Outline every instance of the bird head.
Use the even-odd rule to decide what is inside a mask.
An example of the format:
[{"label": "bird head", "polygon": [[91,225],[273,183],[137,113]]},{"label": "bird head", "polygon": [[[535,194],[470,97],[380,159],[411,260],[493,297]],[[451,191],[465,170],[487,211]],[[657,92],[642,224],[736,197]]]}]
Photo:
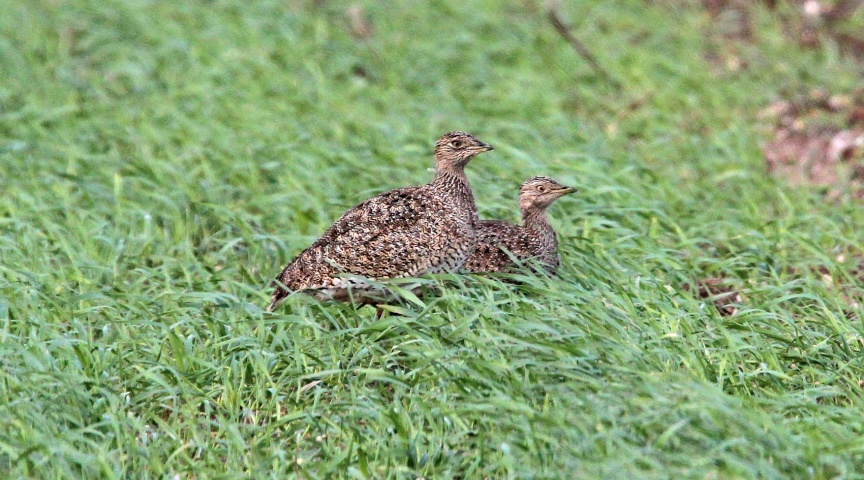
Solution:
[{"label": "bird head", "polygon": [[434,152],[435,156],[436,166],[440,168],[464,167],[472,159],[477,155],[481,153],[493,150],[492,146],[481,141],[469,133],[458,131],[444,134],[436,143]]},{"label": "bird head", "polygon": [[557,199],[565,195],[575,192],[576,189],[563,185],[556,181],[548,177],[542,176],[536,176],[525,181],[521,186],[519,192],[519,205],[521,210],[524,211],[531,209],[545,209]]}]

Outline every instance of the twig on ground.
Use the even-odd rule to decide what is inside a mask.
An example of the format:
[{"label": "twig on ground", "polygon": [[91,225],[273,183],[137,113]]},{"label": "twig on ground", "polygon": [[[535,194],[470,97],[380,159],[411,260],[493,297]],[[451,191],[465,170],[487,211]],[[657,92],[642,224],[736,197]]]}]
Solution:
[{"label": "twig on ground", "polygon": [[557,12],[554,8],[549,8],[547,15],[553,26],[556,30],[592,68],[596,74],[602,77],[618,90],[623,90],[623,86],[600,65],[597,59],[583,43],[572,34],[570,27],[563,22]]}]

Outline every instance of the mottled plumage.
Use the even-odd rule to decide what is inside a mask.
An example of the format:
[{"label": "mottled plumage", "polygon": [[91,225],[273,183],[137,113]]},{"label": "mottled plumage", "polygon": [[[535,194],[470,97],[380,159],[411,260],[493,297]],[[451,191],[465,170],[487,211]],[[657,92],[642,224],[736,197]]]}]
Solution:
[{"label": "mottled plumage", "polygon": [[389,278],[409,277],[458,270],[474,250],[474,232],[477,219],[476,208],[464,168],[473,157],[492,148],[466,132],[452,132],[440,137],[435,146],[436,173],[432,181],[424,186],[407,187],[389,191],[364,201],[341,216],[319,239],[290,262],[275,279],[276,286],[268,311],[272,311],[290,292],[303,291],[321,299],[348,300],[350,288],[362,304],[363,280],[336,276],[346,274],[377,280]]},{"label": "mottled plumage", "polygon": [[478,222],[476,230],[476,249],[462,269],[474,273],[508,271],[514,267],[513,256],[520,261],[539,260],[550,273],[554,273],[559,264],[558,244],[555,232],[548,220],[545,209],[558,198],[575,191],[547,177],[538,176],[529,179],[522,184],[519,193],[519,203],[523,222],[522,226],[499,220],[484,220]]}]

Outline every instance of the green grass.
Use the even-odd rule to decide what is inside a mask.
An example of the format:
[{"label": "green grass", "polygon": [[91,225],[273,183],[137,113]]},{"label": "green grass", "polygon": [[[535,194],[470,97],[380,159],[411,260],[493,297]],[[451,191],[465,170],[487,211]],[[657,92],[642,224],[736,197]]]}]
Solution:
[{"label": "green grass", "polygon": [[[361,2],[375,30],[368,41],[351,38],[343,2],[204,2],[0,0],[0,431],[0,476],[50,478],[770,478],[862,478],[864,469],[864,403],[861,311],[843,296],[862,297],[862,283],[836,254],[864,248],[864,213],[859,202],[828,202],[815,190],[790,187],[766,174],[759,147],[765,136],[756,112],[783,95],[816,87],[843,94],[860,84],[864,69],[829,46],[804,51],[782,34],[778,18],[756,7],[756,40],[733,46],[748,68],[720,73],[704,59],[711,19],[693,2],[565,2],[560,14],[625,89],[618,93],[591,70],[548,24],[542,3],[494,1]],[[432,143],[442,132],[465,129],[497,147],[468,166],[481,216],[515,220],[517,186],[530,175],[548,175],[581,190],[550,209],[562,241],[563,268],[558,279],[525,277],[520,287],[486,278],[451,278],[440,296],[378,320],[374,310],[293,299],[275,315],[264,314],[270,278],[347,208],[382,190],[429,181]],[[681,287],[704,277],[728,277],[740,284],[747,303],[736,315],[724,317]],[[827,265],[843,289],[827,285],[808,265]]]}]

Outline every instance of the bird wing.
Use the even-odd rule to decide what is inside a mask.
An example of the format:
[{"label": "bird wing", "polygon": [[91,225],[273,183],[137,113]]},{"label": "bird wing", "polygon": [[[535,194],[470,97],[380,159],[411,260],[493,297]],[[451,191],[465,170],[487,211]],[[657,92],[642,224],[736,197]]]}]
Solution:
[{"label": "bird wing", "polygon": [[472,256],[466,264],[466,268],[470,271],[498,271],[513,264],[511,258],[507,252],[518,256],[523,249],[519,239],[521,232],[518,226],[505,221],[495,220],[484,220],[477,223],[476,248]]},{"label": "bird wing", "polygon": [[[423,195],[424,187],[405,187],[384,192],[364,201],[347,211],[328,228],[315,244],[353,243],[357,241],[370,241],[387,231],[388,227],[410,226],[415,221],[429,208],[431,200]],[[425,201],[420,201],[422,197]]]},{"label": "bird wing", "polygon": [[439,235],[447,226],[448,216],[440,214],[446,207],[442,201],[429,194],[425,187],[407,187],[382,193],[363,202],[346,212],[314,243],[288,264],[276,280],[294,291],[313,288],[324,288],[333,286],[332,278],[339,273],[349,273],[371,278],[383,278],[415,275],[422,272],[434,258],[447,248],[447,243]]}]

